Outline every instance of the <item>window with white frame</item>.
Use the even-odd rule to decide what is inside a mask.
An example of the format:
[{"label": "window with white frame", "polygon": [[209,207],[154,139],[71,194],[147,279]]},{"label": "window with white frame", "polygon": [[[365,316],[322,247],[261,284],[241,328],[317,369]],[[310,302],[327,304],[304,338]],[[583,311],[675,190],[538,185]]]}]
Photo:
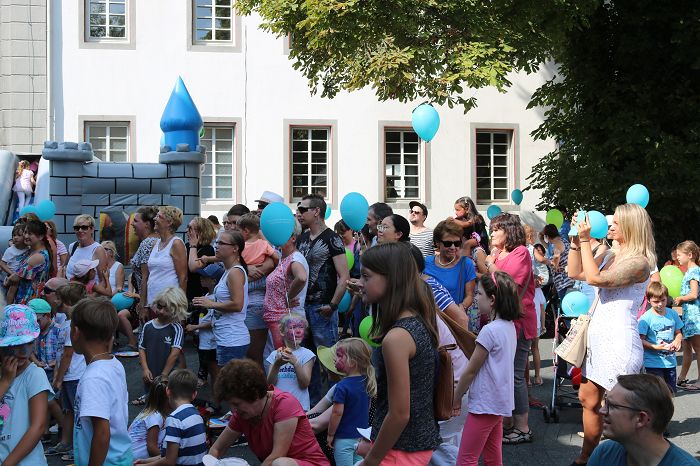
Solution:
[{"label": "window with white frame", "polygon": [[329,169],[330,139],[331,131],[330,127],[299,127],[293,126],[290,128],[291,136],[292,185],[291,190],[293,199],[298,199],[309,193],[318,194],[327,199],[329,193],[329,186],[328,179]]},{"label": "window with white frame", "polygon": [[421,149],[419,137],[415,132],[409,129],[393,128],[384,129],[385,174],[385,200],[420,199],[420,169]]},{"label": "window with white frame", "polygon": [[95,40],[106,40],[110,39],[121,40],[128,38],[127,32],[127,0],[86,0],[86,12],[87,32],[88,39]]},{"label": "window with white frame", "polygon": [[509,174],[512,162],[512,130],[476,130],[476,196],[477,204],[502,203],[509,202]]},{"label": "window with white frame", "polygon": [[233,0],[193,0],[193,12],[192,16],[193,20],[193,43],[198,44],[223,43],[231,43],[233,40],[233,23],[234,17]]},{"label": "window with white frame", "polygon": [[94,155],[101,160],[109,162],[126,162],[130,160],[130,127],[129,122],[85,122],[84,126],[85,132],[85,140],[92,145]]},{"label": "window with white frame", "polygon": [[201,196],[205,199],[234,199],[234,154],[235,126],[211,125],[204,124],[204,135],[201,139],[201,144],[207,148],[207,156],[201,179]]}]

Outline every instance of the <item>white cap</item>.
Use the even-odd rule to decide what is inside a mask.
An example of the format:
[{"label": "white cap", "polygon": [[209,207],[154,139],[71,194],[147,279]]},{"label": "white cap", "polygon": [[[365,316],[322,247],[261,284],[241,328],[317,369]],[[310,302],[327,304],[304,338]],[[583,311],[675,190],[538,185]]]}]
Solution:
[{"label": "white cap", "polygon": [[276,202],[284,202],[284,198],[281,196],[273,192],[269,191],[264,191],[262,195],[261,194],[260,199],[253,201],[256,202],[265,202],[269,204]]},{"label": "white cap", "polygon": [[99,260],[79,260],[74,264],[73,269],[73,275],[76,277],[82,277],[88,274],[91,269],[96,269],[99,264]]}]

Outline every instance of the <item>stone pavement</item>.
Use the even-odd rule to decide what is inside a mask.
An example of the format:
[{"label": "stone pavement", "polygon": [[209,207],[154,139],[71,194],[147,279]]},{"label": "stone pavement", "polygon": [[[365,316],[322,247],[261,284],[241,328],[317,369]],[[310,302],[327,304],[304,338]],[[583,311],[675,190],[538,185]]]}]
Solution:
[{"label": "stone pavement", "polygon": [[[583,440],[576,433],[581,430],[581,408],[561,408],[559,423],[545,423],[541,409],[530,409],[530,425],[534,435],[533,443],[514,446],[503,445],[503,456],[504,466],[523,466],[569,465],[577,455]],[[669,428],[671,441],[700,459],[700,392],[695,393],[679,391],[675,404],[675,413]],[[551,397],[553,374],[552,359],[552,340],[541,340],[539,346],[543,361],[542,376],[544,380],[544,385],[532,388],[532,395],[544,403],[549,403]],[[142,391],[141,371],[137,358],[122,359],[126,370],[130,399],[134,398]],[[243,457],[253,465],[260,464],[247,447],[236,447],[229,451],[230,456]],[[187,360],[189,368],[197,368],[197,356],[188,339]],[[129,406],[130,421],[141,411],[139,407]],[[53,456],[49,461],[49,465],[63,465],[68,464]],[[694,363],[688,377],[694,381],[697,377],[696,366]],[[205,398],[210,394],[206,387],[200,392],[200,397]]]}]

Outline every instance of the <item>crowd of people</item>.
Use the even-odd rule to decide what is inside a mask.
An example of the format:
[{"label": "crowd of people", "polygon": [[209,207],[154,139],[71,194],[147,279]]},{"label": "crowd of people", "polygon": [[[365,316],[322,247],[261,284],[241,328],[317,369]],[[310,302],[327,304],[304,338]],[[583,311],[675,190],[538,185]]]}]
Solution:
[{"label": "crowd of people", "polygon": [[[325,224],[326,201],[311,193],[297,203],[295,226],[288,241],[276,247],[267,241],[259,223],[262,210],[282,197],[266,191],[253,211],[238,203],[227,212],[220,227],[217,217],[191,219],[181,238],[182,211],[172,206],[142,206],[131,223],[140,246],[122,265],[115,243],[95,241],[95,218],[81,214],[74,219],[75,241],[67,246],[55,237],[55,226],[28,213],[19,219],[1,263],[5,304],[0,321],[0,460],[3,465],[41,465],[52,454],[77,464],[202,464],[205,453],[221,459],[242,436],[262,465],[451,465],[502,464],[502,446],[535,442],[528,415],[539,402],[530,395],[528,386],[542,384],[537,340],[546,330],[545,314],[575,289],[590,297],[590,324],[578,395],[583,409],[583,447],[573,464],[657,464],[699,464],[664,437],[677,389],[699,390],[686,378],[694,355],[700,351],[699,248],[693,241],[683,241],[674,250],[674,260],[686,270],[679,297],[671,299],[659,278],[651,220],[644,209],[631,203],[617,207],[605,239],[592,238],[588,218],[572,220],[578,232],[573,236],[551,224],[540,228],[523,224],[519,216],[505,212],[486,222],[469,196],[456,199],[453,215],[427,228],[428,207],[415,200],[404,217],[382,202],[370,205],[364,229],[354,232],[341,220],[331,228]],[[439,421],[435,411],[441,348],[449,348],[454,387],[451,417]],[[144,384],[127,389],[124,367],[115,354],[138,354]],[[189,369],[184,355],[191,337],[199,366]],[[44,447],[50,424],[60,426],[57,444]],[[226,425],[213,436],[206,422],[215,416]],[[211,400],[197,399],[198,388],[211,386]],[[139,406],[142,411],[129,423],[128,404]],[[682,367],[676,375],[676,352],[683,350]],[[459,443],[446,438],[459,431]],[[127,297],[134,304],[115,307]],[[535,376],[530,379],[530,355]]]}]

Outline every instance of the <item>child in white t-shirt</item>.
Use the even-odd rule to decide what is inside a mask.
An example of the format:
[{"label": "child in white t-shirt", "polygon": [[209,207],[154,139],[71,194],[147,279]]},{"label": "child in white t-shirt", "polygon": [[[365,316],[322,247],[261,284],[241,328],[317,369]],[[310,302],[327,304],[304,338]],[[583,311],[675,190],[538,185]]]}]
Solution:
[{"label": "child in white t-shirt", "polygon": [[149,391],[144,409],[138,414],[130,426],[128,431],[131,439],[133,455],[134,459],[144,459],[160,455],[161,449],[165,435],[165,420],[172,410],[170,406],[167,394],[167,380],[159,376],[154,379]]},{"label": "child in white t-shirt", "polygon": [[78,385],[75,401],[74,447],[75,461],[76,465],[97,464],[122,465],[133,464],[131,441],[127,430],[128,418],[128,394],[124,367],[111,353],[112,341],[118,325],[117,313],[111,301],[105,298],[86,298],[77,304],[73,310],[71,325],[71,334],[75,352],[85,357],[87,365]]},{"label": "child in white t-shirt", "polygon": [[516,284],[506,272],[498,271],[490,274],[483,274],[479,282],[479,296],[478,300],[480,312],[490,314],[491,322],[482,328],[476,340],[476,346],[466,370],[461,377],[455,390],[453,405],[456,410],[462,407],[462,398],[468,389],[468,416],[463,429],[457,464],[464,465],[477,465],[482,452],[485,464],[502,464],[502,453],[501,446],[503,435],[502,425],[504,416],[511,416],[514,406],[514,368],[513,363],[517,342],[516,330],[513,321],[521,316],[521,308]]},{"label": "child in white t-shirt", "polygon": [[539,350],[539,336],[545,332],[545,318],[546,300],[539,283],[535,289],[534,303],[537,321],[537,337],[533,339],[531,348],[534,370],[534,385],[542,385],[543,382],[540,374],[541,368],[541,358]]},{"label": "child in white t-shirt", "polygon": [[[216,348],[217,346],[213,331],[213,325],[214,309],[201,309],[200,311],[198,324],[188,324],[185,329],[188,333],[196,332],[198,335],[198,357],[199,361],[198,382],[198,386],[202,386],[207,383],[207,378],[211,375],[211,387],[215,386],[215,378],[218,368],[216,358]],[[223,268],[212,265],[210,265],[199,271],[202,286],[210,292],[206,297],[211,300],[215,300],[215,296],[212,292],[218,281],[223,274]],[[210,273],[215,275],[210,276]]]},{"label": "child in white t-shirt", "polygon": [[266,361],[270,364],[268,375],[268,383],[273,384],[281,390],[288,392],[296,397],[306,412],[310,409],[310,401],[308,387],[310,382],[313,365],[316,357],[314,353],[308,349],[300,346],[309,323],[303,316],[290,313],[280,320],[280,329],[285,345],[270,353]]},{"label": "child in white t-shirt", "polygon": [[18,271],[20,262],[24,254],[28,252],[28,249],[25,243],[24,238],[25,224],[18,224],[13,227],[11,244],[4,252],[0,261],[0,268],[3,281],[10,275]]}]

